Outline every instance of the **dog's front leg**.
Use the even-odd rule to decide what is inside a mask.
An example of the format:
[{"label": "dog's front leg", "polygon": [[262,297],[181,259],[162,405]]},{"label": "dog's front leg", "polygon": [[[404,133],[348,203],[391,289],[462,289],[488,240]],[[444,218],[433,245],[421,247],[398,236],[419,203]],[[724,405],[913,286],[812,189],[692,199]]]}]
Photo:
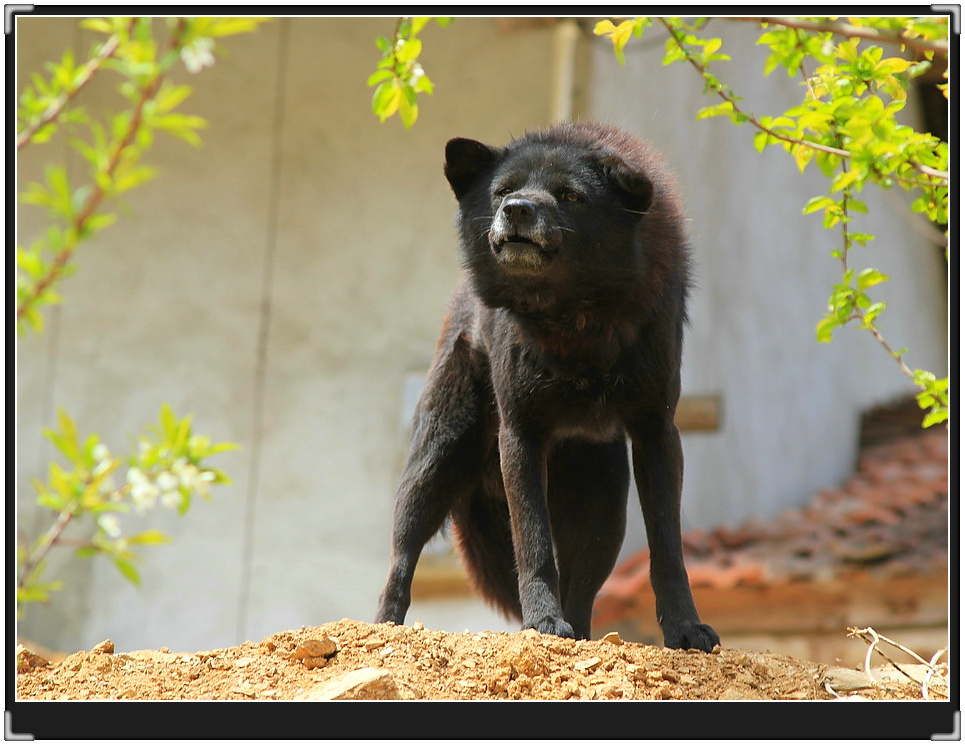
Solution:
[{"label": "dog's front leg", "polygon": [[720,642],[714,629],[701,622],[695,606],[683,558],[680,515],[683,466],[683,456],[679,432],[670,418],[631,428],[631,435],[635,478],[645,521],[651,560],[651,581],[655,596],[657,616],[663,632],[665,646],[671,648],[698,649],[709,652]]},{"label": "dog's front leg", "polygon": [[559,591],[559,575],[555,560],[546,493],[546,450],[544,438],[523,432],[505,424],[500,428],[499,446],[502,474],[509,508],[519,581],[519,588],[524,628],[533,628],[543,633],[573,638],[573,627],[563,619]]}]

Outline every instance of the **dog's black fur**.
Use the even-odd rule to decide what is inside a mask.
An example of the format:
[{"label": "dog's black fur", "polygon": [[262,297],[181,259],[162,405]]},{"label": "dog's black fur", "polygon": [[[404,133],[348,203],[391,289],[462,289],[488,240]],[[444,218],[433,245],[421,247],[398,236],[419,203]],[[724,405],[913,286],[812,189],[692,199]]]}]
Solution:
[{"label": "dog's black fur", "polygon": [[447,142],[445,173],[459,203],[458,222],[466,279],[454,295],[415,417],[410,451],[396,499],[391,567],[375,620],[402,623],[409,605],[411,580],[421,549],[448,517],[473,583],[487,599],[529,628],[566,637],[589,638],[594,598],[614,566],[624,536],[629,478],[626,438],[631,440],[633,469],[647,529],[657,613],[667,647],[711,650],[720,640],[712,628],[699,622],[683,561],[679,526],[683,454],[673,415],[679,398],[681,349],[688,281],[688,258],[679,203],[672,180],[654,153],[634,136],[603,124],[574,124],[532,132],[499,149],[459,137]]}]

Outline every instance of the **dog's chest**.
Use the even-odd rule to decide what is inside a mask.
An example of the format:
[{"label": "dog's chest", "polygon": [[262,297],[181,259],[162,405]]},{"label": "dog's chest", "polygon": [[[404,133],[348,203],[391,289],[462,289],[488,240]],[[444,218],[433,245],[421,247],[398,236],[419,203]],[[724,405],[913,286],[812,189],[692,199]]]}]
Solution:
[{"label": "dog's chest", "polygon": [[621,432],[623,427],[623,415],[627,399],[626,384],[622,375],[615,373],[586,372],[582,374],[552,377],[544,380],[544,385],[535,399],[547,427],[557,437],[580,437],[593,440],[606,441],[611,440]]}]

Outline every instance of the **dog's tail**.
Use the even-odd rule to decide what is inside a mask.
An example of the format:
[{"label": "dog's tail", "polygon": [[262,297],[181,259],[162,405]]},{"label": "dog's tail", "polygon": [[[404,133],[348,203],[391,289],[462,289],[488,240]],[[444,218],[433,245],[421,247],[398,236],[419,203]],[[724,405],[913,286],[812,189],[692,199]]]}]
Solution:
[{"label": "dog's tail", "polygon": [[519,597],[518,580],[508,507],[505,501],[489,498],[482,494],[476,494],[461,508],[451,512],[453,537],[472,585],[488,602],[508,618],[523,619]]}]

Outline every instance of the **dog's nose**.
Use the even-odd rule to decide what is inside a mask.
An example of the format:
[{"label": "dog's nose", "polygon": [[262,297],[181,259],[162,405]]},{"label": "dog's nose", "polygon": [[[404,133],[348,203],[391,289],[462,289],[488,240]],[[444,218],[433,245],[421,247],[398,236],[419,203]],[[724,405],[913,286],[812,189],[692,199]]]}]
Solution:
[{"label": "dog's nose", "polygon": [[513,225],[524,225],[533,221],[536,211],[536,206],[532,201],[521,198],[513,198],[503,201],[502,210],[505,218]]}]

